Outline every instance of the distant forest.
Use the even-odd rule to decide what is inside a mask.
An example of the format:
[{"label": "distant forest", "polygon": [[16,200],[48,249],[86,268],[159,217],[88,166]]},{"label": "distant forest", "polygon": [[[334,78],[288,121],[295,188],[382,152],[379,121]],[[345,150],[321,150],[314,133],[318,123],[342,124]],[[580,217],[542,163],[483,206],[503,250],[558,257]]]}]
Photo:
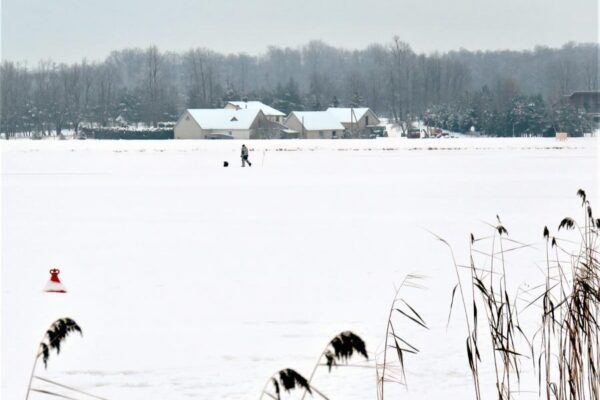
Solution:
[{"label": "distant forest", "polygon": [[112,52],[104,61],[67,64],[46,60],[34,66],[4,60],[0,69],[1,111],[0,130],[10,136],[19,133],[44,135],[59,134],[66,129],[78,130],[85,125],[111,126],[118,120],[133,125],[141,123],[156,126],[161,122],[175,121],[185,108],[221,108],[229,100],[257,99],[286,113],[295,110],[321,110],[331,106],[368,106],[381,115],[401,124],[421,119],[432,125],[456,131],[476,130],[490,135],[539,134],[554,129],[585,130],[583,117],[563,101],[565,95],[578,90],[598,90],[599,44],[569,43],[560,48],[537,47],[527,51],[453,51],[445,53],[418,54],[398,38],[393,38],[389,43],[372,45],[362,50],[349,50],[332,47],[320,41],[313,41],[299,48],[269,47],[262,55],[224,54],[201,48],[181,53],[163,52],[154,46],[144,49],[127,49]]}]

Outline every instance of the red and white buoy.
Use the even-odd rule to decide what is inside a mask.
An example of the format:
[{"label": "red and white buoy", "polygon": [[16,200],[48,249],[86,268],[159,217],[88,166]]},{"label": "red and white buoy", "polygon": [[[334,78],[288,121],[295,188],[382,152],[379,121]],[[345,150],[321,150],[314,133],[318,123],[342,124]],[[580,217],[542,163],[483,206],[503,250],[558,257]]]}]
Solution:
[{"label": "red and white buoy", "polygon": [[66,288],[61,282],[58,276],[60,273],[59,269],[54,268],[49,271],[51,275],[50,279],[46,285],[44,289],[45,292],[58,293],[66,293]]}]

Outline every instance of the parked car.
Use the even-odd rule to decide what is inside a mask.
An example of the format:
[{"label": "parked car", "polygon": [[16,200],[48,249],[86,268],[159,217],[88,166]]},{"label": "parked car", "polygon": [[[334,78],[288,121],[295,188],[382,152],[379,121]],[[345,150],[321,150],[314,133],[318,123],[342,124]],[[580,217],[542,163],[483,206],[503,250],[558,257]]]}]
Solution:
[{"label": "parked car", "polygon": [[377,125],[370,125],[372,126],[367,126],[371,133],[371,137],[373,138],[380,137],[388,137],[387,129],[383,126]]},{"label": "parked car", "polygon": [[421,138],[421,129],[417,128],[409,128],[407,134],[407,138]]}]

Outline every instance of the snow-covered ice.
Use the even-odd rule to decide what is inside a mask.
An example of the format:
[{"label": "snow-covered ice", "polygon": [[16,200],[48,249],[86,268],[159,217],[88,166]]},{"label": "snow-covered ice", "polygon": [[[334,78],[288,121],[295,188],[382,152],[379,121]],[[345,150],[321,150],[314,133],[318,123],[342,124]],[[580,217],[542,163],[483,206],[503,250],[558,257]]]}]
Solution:
[{"label": "snow-covered ice", "polygon": [[[555,226],[565,215],[580,216],[576,190],[583,187],[598,208],[598,139],[476,139],[410,140],[393,138],[368,141],[249,141],[251,168],[240,168],[239,141],[11,141],[2,143],[2,384],[1,399],[23,399],[38,342],[51,322],[60,317],[72,317],[83,327],[84,337],[71,336],[58,355],[52,353],[47,370],[38,365],[38,374],[110,399],[257,399],[267,378],[278,369],[292,367],[307,376],[326,343],[341,330],[352,330],[364,338],[370,351],[381,347],[393,286],[413,271],[427,276],[425,290],[410,290],[405,295],[419,310],[432,329],[404,331],[422,353],[407,357],[408,390],[402,388],[402,399],[471,398],[472,388],[464,347],[464,330],[458,319],[445,330],[450,296],[455,280],[448,252],[428,231],[448,239],[462,258],[471,232],[488,233],[486,223],[499,214],[513,238],[540,244],[543,225]],[[374,370],[366,368],[340,368],[331,374],[322,369],[313,383],[333,399],[376,399]],[[536,263],[542,259],[541,247],[520,260],[513,279],[536,279]],[[52,267],[59,267],[68,294],[42,293]],[[534,387],[525,387],[521,398],[538,398]]]}]

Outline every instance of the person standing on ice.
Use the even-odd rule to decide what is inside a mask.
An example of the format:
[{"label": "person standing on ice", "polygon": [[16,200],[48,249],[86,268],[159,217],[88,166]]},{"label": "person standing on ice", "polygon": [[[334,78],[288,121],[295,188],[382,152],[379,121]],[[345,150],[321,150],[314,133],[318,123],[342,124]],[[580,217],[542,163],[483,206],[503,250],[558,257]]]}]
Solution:
[{"label": "person standing on ice", "polygon": [[241,150],[242,167],[245,167],[246,162],[251,168],[251,163],[248,159],[248,151],[247,147],[243,143]]}]

